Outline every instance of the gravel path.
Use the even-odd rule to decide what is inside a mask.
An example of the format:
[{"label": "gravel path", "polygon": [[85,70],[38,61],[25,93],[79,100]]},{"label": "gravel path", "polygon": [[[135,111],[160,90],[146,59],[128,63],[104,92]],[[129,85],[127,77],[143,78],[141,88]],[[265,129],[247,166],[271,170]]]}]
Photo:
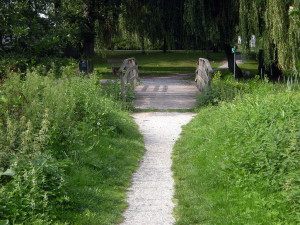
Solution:
[{"label": "gravel path", "polygon": [[195,114],[191,113],[179,113],[157,112],[153,112],[149,113],[137,113],[132,115],[139,127],[140,132],[143,133],[146,151],[142,160],[139,168],[134,175],[132,181],[132,186],[128,191],[128,200],[129,206],[124,215],[124,221],[121,225],[169,225],[174,224],[175,221],[172,214],[174,205],[172,201],[174,190],[174,182],[172,177],[171,164],[172,166],[171,155],[172,149],[175,142],[178,138],[181,132],[181,127],[189,122]]},{"label": "gravel path", "polygon": [[[226,69],[230,68],[228,66],[228,61],[224,61],[222,65],[220,67],[213,69],[214,71]],[[238,65],[243,63],[244,62],[242,58],[242,55],[238,54],[236,56],[236,64],[238,64]]]},{"label": "gravel path", "polygon": [[[120,225],[171,225],[175,223],[173,213],[174,203],[172,202],[174,191],[174,182],[171,169],[172,164],[171,155],[174,144],[179,137],[181,132],[181,127],[189,122],[195,115],[192,113],[149,112],[145,113],[137,113],[132,115],[139,127],[140,132],[143,133],[146,151],[139,168],[132,177],[132,185],[129,189],[127,195],[127,201],[129,205],[123,216],[125,221]],[[196,97],[199,92],[193,80],[194,74],[183,74],[179,75],[157,76],[142,77],[141,84],[135,89],[136,93],[135,107],[139,109],[154,109],[158,110],[177,109],[189,109],[194,108],[196,101]],[[224,64],[215,70],[228,68],[228,63],[224,62]],[[240,63],[240,56],[237,56],[237,63]]]},{"label": "gravel path", "polygon": [[[132,187],[128,190],[127,197],[128,207],[124,214],[124,221],[121,225],[170,225],[175,223],[173,216],[174,203],[172,202],[174,190],[174,183],[171,168],[172,164],[171,157],[173,146],[181,132],[181,126],[186,124],[193,118],[194,114],[190,113],[150,112],[145,113],[137,113],[132,115],[139,127],[140,132],[143,134],[146,151],[142,160],[139,168],[133,176],[132,181]],[[195,85],[195,83],[191,77],[195,75],[185,74],[187,75],[149,76],[141,77],[141,84],[135,89],[136,93],[135,107],[139,109],[154,109],[158,110],[175,109],[185,109],[194,108],[196,101],[196,96],[199,92]]]}]

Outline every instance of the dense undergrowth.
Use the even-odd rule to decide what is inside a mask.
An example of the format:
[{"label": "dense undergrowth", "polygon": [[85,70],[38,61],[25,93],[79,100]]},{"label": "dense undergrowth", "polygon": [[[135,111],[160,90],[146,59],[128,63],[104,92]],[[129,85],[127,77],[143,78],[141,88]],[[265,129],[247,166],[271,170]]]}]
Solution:
[{"label": "dense undergrowth", "polygon": [[198,116],[188,125],[184,129],[181,139],[177,142],[173,156],[176,185],[176,199],[178,199],[178,205],[175,211],[177,219],[177,224],[266,224],[300,224],[300,201],[300,129],[300,95],[299,90],[292,90],[284,85],[274,84],[263,81],[238,82],[230,79],[221,80],[217,75],[212,83],[211,89],[206,91],[203,96],[199,98],[201,107]]},{"label": "dense undergrowth", "polygon": [[127,206],[124,202],[126,188],[129,184],[131,175],[137,165],[143,151],[142,139],[133,121],[125,110],[126,106],[119,100],[120,90],[114,85],[107,87],[101,86],[97,77],[93,76],[87,77],[67,67],[60,68],[62,76],[58,77],[57,71],[51,69],[44,73],[40,68],[27,72],[25,76],[21,74],[10,74],[0,86],[0,218],[0,224],[112,224],[121,221],[121,212]]}]

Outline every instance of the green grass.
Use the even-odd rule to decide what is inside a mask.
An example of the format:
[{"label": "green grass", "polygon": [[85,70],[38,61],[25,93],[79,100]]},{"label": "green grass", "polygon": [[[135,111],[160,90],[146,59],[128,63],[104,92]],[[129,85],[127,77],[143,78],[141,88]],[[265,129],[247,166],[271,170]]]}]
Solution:
[{"label": "green grass", "polygon": [[207,58],[210,60],[212,67],[218,67],[225,58],[225,55],[222,53],[217,53],[198,51],[176,51],[164,53],[159,51],[150,51],[144,54],[140,52],[136,51],[107,51],[102,54],[97,56],[95,60],[95,70],[102,74],[102,77],[106,79],[113,79],[114,77],[111,72],[111,64],[107,63],[107,59],[124,59],[132,57],[135,57],[139,66],[141,67],[139,70],[140,74],[147,75],[158,75],[179,74],[194,73],[196,69],[197,65],[198,58],[202,57]]},{"label": "green grass", "polygon": [[251,60],[246,60],[244,63],[239,65],[240,68],[244,71],[248,71],[251,73],[249,74],[251,77],[255,77],[253,76],[257,75],[258,71],[258,62],[256,60],[250,59]]},{"label": "green grass", "polygon": [[67,179],[69,196],[72,203],[70,209],[65,212],[62,220],[72,224],[89,225],[102,225],[115,224],[122,221],[122,213],[125,209],[127,205],[125,202],[125,194],[126,188],[130,185],[130,181],[132,174],[137,167],[144,148],[141,136],[137,130],[136,126],[132,120],[128,115],[123,115],[123,123],[130,132],[122,136],[111,137],[107,136],[96,138],[96,145],[89,148],[83,146],[79,152],[78,160],[70,170]]},{"label": "green grass", "polygon": [[175,210],[175,215],[178,225],[195,224],[207,225],[218,224],[229,224],[233,225],[248,224],[299,224],[299,197],[300,189],[298,181],[300,175],[299,134],[300,96],[298,91],[288,91],[270,84],[261,84],[256,87],[252,93],[228,103],[224,102],[217,106],[210,106],[199,109],[199,114],[191,123],[184,127],[180,140],[176,143],[173,155],[173,167],[175,182],[175,199],[178,204]]},{"label": "green grass", "polygon": [[[242,63],[243,64],[238,64],[238,66],[243,72],[245,76],[245,78],[253,78],[257,75],[258,71],[258,62],[255,60],[250,59],[252,60],[247,60]],[[233,78],[233,73],[228,70],[230,69],[224,69],[220,70],[222,73],[222,77],[227,77],[232,76]],[[249,72],[249,74],[246,74],[246,72]]]},{"label": "green grass", "polygon": [[[115,85],[107,86],[100,86],[97,77],[93,75],[89,77],[79,74],[71,68],[64,68],[64,76],[56,78],[50,73],[46,76],[40,76],[38,70],[28,72],[26,78],[19,74],[13,74],[0,87],[0,212],[0,224],[8,221],[12,224],[76,224],[99,225],[118,224],[122,219],[122,213],[126,207],[125,196],[126,189],[129,185],[132,174],[139,164],[144,148],[142,137],[129,113],[123,108],[128,107],[118,100],[120,90]],[[8,170],[16,171],[14,177],[4,177],[2,173]]]}]

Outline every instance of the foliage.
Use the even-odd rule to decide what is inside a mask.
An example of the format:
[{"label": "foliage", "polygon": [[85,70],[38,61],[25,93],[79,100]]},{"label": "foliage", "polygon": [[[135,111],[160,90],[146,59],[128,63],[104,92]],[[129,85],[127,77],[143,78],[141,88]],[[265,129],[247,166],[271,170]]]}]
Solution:
[{"label": "foliage", "polygon": [[[235,43],[236,33],[236,27],[238,24],[238,19],[237,15],[238,11],[238,1],[226,1],[228,2],[197,0],[187,0],[185,4],[186,9],[185,13],[187,18],[186,20],[187,24],[193,32],[196,35],[207,45],[216,45],[231,44]],[[208,36],[202,37],[204,32]],[[223,20],[224,17],[228,18],[228,20]],[[198,20],[198,13],[201,16]],[[192,21],[194,18],[194,22]]]},{"label": "foliage", "polygon": [[14,1],[3,0],[0,10],[0,17],[3,22],[0,26],[0,52],[6,60],[8,54],[23,56],[18,58],[26,59],[30,64],[32,59],[37,59],[40,57],[61,57],[65,56],[77,58],[84,57],[92,58],[96,41],[101,46],[108,46],[114,35],[118,21],[116,13],[118,9],[119,0],[107,1],[81,0],[77,1],[63,0],[53,0],[47,1],[43,0],[29,1],[18,0]]},{"label": "foliage", "polygon": [[[248,81],[237,81],[233,79],[233,74],[229,74],[224,79],[220,70],[214,73],[211,83],[211,85],[206,88],[202,94],[198,95],[197,104],[199,106],[213,105],[217,105],[223,102],[228,102],[233,100],[237,98],[242,98],[246,94],[253,93],[258,89],[262,89],[264,85],[264,82],[260,83],[258,75],[254,80]],[[265,82],[269,82],[266,79]]]},{"label": "foliage", "polygon": [[300,5],[299,1],[294,1],[274,0],[266,1],[250,0],[252,1],[240,0],[240,28],[243,41],[243,49],[249,49],[249,41],[252,35],[256,35],[257,40],[257,48],[264,51],[263,58],[264,66],[267,70],[273,64],[278,64],[279,68],[289,72],[287,73],[296,76],[300,73],[297,70],[297,64],[299,61],[300,53],[298,47],[300,43],[299,27],[298,25],[300,18],[298,13]]},{"label": "foliage", "polygon": [[[87,76],[76,71],[71,67],[61,67],[61,76],[51,69],[47,72],[40,74],[43,69],[39,68],[28,71],[26,77],[21,74],[9,74],[7,79],[1,84],[0,101],[0,166],[0,203],[1,207],[0,220],[8,220],[10,224],[48,224],[76,222],[80,221],[84,224],[101,224],[101,220],[111,223],[118,221],[125,206],[124,199],[124,193],[143,150],[141,138],[134,123],[127,113],[123,111],[123,104],[112,98],[110,88],[106,89],[100,86],[98,79],[95,75]],[[92,222],[88,211],[98,215]],[[83,178],[85,179],[85,185],[79,185]],[[85,197],[79,199],[78,193]],[[95,182],[95,175],[100,179]],[[100,188],[102,197],[98,196]],[[97,160],[90,157],[97,156]],[[110,206],[109,210],[104,207]],[[62,209],[65,213],[61,214]]]},{"label": "foliage", "polygon": [[67,164],[62,161],[58,161],[50,154],[44,151],[48,141],[48,131],[49,127],[48,114],[48,110],[46,110],[40,126],[37,130],[33,127],[32,123],[23,116],[22,116],[19,122],[14,116],[14,121],[7,115],[5,123],[0,126],[0,146],[1,150],[0,157],[0,164],[2,168],[0,168],[0,189],[0,218],[6,219],[12,223],[41,224],[50,224],[51,221],[56,218],[56,209],[67,201],[64,188],[65,185],[63,171]]},{"label": "foliage", "polygon": [[[44,56],[46,55],[59,56],[66,43],[67,35],[65,35],[67,28],[63,26],[57,13],[54,6],[55,6],[56,0],[48,1],[42,0],[34,1],[13,1],[3,0],[0,11],[0,17],[3,22],[0,26],[0,37],[1,41],[0,48],[0,52],[12,52],[22,54],[26,54],[30,53],[35,56]],[[7,40],[3,43],[2,39]]]},{"label": "foliage", "polygon": [[176,144],[173,157],[176,186],[176,197],[179,201],[175,212],[178,219],[176,224],[196,224],[204,222],[204,224],[299,224],[299,196],[300,192],[299,181],[300,170],[299,165],[300,158],[299,151],[300,143],[298,115],[300,111],[299,92],[279,88],[271,84],[265,83],[257,86],[256,90],[249,94],[245,94],[243,98],[200,109],[199,114],[184,130],[182,137]]},{"label": "foliage", "polygon": [[139,41],[141,45],[142,50],[145,50],[145,40],[150,40],[153,45],[163,46],[163,50],[174,49],[182,47],[183,39],[183,18],[182,16],[183,12],[182,8],[183,8],[184,1],[179,1],[177,0],[172,2],[164,0],[157,1],[153,0],[149,1],[141,1],[132,0],[128,1],[122,1],[122,6],[121,4],[122,11],[120,15],[120,29],[127,32],[135,34],[139,37]]},{"label": "foliage", "polygon": [[49,71],[53,71],[50,73],[55,73],[58,78],[62,72],[62,68],[68,66],[72,66],[76,69],[76,62],[74,59],[70,58],[47,57],[42,57],[30,56],[22,54],[21,55],[13,53],[9,53],[0,58],[0,79],[6,78],[8,74],[15,72],[20,72],[26,74],[26,70],[37,69],[40,75],[47,75]]},{"label": "foliage", "polygon": [[11,168],[14,172],[12,179],[5,185],[0,185],[0,218],[7,220],[14,224],[53,224],[53,220],[55,220],[59,209],[63,209],[68,200],[65,190],[64,171],[64,163],[58,161],[48,154],[36,154],[33,158],[28,158],[29,156],[16,160]]},{"label": "foliage", "polygon": [[157,75],[180,74],[194,74],[197,64],[197,62],[200,57],[209,58],[211,64],[214,68],[220,66],[224,60],[225,57],[223,53],[217,53],[201,51],[170,51],[166,53],[162,53],[161,51],[147,51],[145,55],[137,51],[106,51],[102,52],[102,56],[99,55],[96,59],[95,70],[102,75],[106,75],[102,78],[113,79],[117,79],[113,75],[111,71],[111,64],[107,63],[107,59],[124,59],[132,57],[136,58],[139,69],[139,74],[144,75]]},{"label": "foliage", "polygon": [[[142,1],[132,0],[130,1],[123,1],[121,6],[122,10],[122,14],[120,16],[121,25],[121,29],[126,30],[130,33],[137,35],[143,51],[145,51],[145,38],[150,37],[151,32],[148,26],[146,26],[151,24],[151,29],[154,24],[154,26],[158,25],[154,23],[153,24],[152,13],[150,7],[151,3],[150,2]],[[152,23],[149,23],[149,21],[152,21]]]}]

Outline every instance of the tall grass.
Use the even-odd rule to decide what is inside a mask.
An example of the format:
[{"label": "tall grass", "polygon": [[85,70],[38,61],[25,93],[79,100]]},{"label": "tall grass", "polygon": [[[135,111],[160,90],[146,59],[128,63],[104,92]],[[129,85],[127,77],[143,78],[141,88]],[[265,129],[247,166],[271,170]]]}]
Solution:
[{"label": "tall grass", "polygon": [[142,140],[133,121],[124,109],[124,105],[117,98],[118,94],[112,92],[110,87],[101,87],[96,76],[92,75],[88,78],[81,74],[76,72],[69,68],[64,68],[62,77],[58,78],[57,74],[50,70],[46,76],[40,76],[39,70],[28,71],[25,78],[22,74],[11,74],[1,86],[0,99],[0,200],[0,222],[11,224],[111,224],[121,220],[121,212],[127,206],[124,202],[125,190],[129,183],[131,174],[137,166],[143,150]]},{"label": "tall grass", "polygon": [[300,95],[298,91],[288,90],[266,82],[258,84],[246,94],[241,91],[242,97],[229,98],[224,101],[219,101],[217,106],[208,106],[199,110],[199,114],[189,125],[185,127],[181,138],[176,144],[173,157],[174,161],[173,169],[176,182],[176,199],[178,199],[178,205],[175,211],[178,224],[300,224],[299,204],[300,188],[299,182],[300,170],[300,156],[299,152],[300,142],[299,118],[300,112]]}]

